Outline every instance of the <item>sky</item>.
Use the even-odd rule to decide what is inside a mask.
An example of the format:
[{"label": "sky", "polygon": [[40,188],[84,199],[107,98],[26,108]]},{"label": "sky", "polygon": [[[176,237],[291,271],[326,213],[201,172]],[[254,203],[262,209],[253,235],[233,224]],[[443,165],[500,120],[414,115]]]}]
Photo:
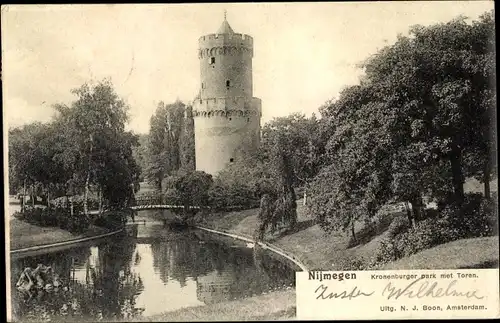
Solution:
[{"label": "sky", "polygon": [[138,133],[148,133],[149,120],[160,101],[171,103],[178,99],[189,103],[199,90],[200,82],[198,52],[198,38],[203,35],[215,33],[223,21],[224,10],[227,10],[227,19],[235,32],[249,34],[254,38],[253,80],[254,84],[254,96],[262,99],[263,122],[295,112],[301,112],[309,116],[327,101],[337,96],[344,87],[358,83],[361,73],[357,65],[383,47],[394,43],[398,34],[407,34],[409,27],[416,24],[427,25],[448,21],[460,15],[474,19],[493,8],[493,1],[423,1],[407,2],[302,3],[193,4],[123,5],[48,5],[2,6],[2,53],[3,119],[9,127],[37,121],[46,122],[54,116],[53,103],[70,103],[74,98],[70,91],[86,82],[94,82],[107,78],[111,79],[118,93],[130,106],[130,118],[128,129]]}]

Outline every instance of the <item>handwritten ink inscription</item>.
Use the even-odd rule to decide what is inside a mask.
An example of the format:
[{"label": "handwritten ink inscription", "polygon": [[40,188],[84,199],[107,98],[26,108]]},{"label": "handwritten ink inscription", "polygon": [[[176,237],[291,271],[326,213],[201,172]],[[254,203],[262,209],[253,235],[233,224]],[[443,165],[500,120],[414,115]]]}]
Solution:
[{"label": "handwritten ink inscription", "polygon": [[475,290],[461,290],[456,287],[457,280],[454,280],[446,284],[447,283],[431,282],[420,278],[415,280],[406,286],[401,288],[394,286],[392,281],[387,284],[382,292],[382,296],[386,296],[389,299],[397,299],[401,297],[416,298],[421,298],[428,297],[432,298],[451,297],[459,297],[481,299],[485,297],[479,295],[479,291]]},{"label": "handwritten ink inscription", "polygon": [[318,294],[316,298],[317,299],[339,299],[337,298],[344,299],[352,299],[361,296],[369,296],[373,295],[374,292],[367,293],[363,292],[356,286],[351,290],[350,291],[332,292],[328,292],[328,286],[324,286],[322,283],[316,290],[315,293]]},{"label": "handwritten ink inscription", "polygon": [[[480,300],[484,298],[477,289],[465,290],[467,289],[460,289],[457,285],[458,280],[453,280],[445,283],[441,282],[425,280],[424,278],[419,278],[404,286],[400,287],[392,281],[387,284],[381,292],[381,295],[387,299],[412,298],[433,298],[452,297],[459,298],[476,299]],[[360,287],[356,286],[347,290],[332,290],[331,287],[320,284],[315,291],[316,299],[348,299],[350,300],[359,297],[368,297],[374,295],[377,291],[370,291],[368,292],[362,291]]]}]

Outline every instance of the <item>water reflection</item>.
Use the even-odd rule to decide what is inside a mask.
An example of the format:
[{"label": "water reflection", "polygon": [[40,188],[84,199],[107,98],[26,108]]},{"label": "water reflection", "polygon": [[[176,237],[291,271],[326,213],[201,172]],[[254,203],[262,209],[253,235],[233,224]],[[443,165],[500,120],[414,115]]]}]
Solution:
[{"label": "water reflection", "polygon": [[50,292],[39,291],[35,297],[29,298],[13,289],[13,313],[15,317],[24,321],[57,320],[72,321],[110,319],[125,320],[138,316],[148,316],[185,307],[196,306],[241,298],[292,285],[294,281],[294,271],[286,264],[271,258],[268,254],[241,247],[235,247],[214,239],[197,231],[179,231],[171,230],[160,225],[150,226],[139,225],[131,228],[127,236],[114,238],[105,243],[89,247],[84,247],[61,252],[15,260],[12,264],[12,289],[23,268],[28,267],[35,268],[39,263],[49,266],[60,276],[63,283],[69,289]]}]

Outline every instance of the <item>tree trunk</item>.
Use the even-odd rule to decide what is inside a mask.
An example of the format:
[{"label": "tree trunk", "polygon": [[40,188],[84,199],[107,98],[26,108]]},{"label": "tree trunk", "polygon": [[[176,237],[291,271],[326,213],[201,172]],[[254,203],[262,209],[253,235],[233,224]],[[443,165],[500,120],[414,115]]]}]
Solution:
[{"label": "tree trunk", "polygon": [[303,201],[303,206],[306,206],[307,202],[307,194],[305,189],[304,188]]},{"label": "tree trunk", "polygon": [[483,177],[484,185],[484,194],[485,198],[490,199],[491,197],[490,178],[490,169],[489,165],[485,165],[484,173]]},{"label": "tree trunk", "polygon": [[98,211],[100,215],[102,212],[102,190],[100,185],[98,188]]},{"label": "tree trunk", "polygon": [[412,213],[411,209],[410,211],[409,202],[407,201],[405,201],[404,204],[407,215],[409,222],[412,227],[415,227],[415,222]]},{"label": "tree trunk", "polygon": [[84,214],[86,217],[88,214],[88,203],[89,185],[90,181],[91,165],[92,159],[93,143],[93,139],[91,134],[90,137],[90,146],[88,160],[88,164],[86,177],[85,181],[84,194],[83,202]]},{"label": "tree trunk", "polygon": [[413,219],[416,224],[418,222],[423,219],[422,218],[424,214],[423,213],[423,202],[422,198],[420,194],[416,194],[410,202],[412,205],[413,215]]},{"label": "tree trunk", "polygon": [[47,197],[46,195],[47,203],[47,207],[50,208],[50,192],[51,191],[47,190]]},{"label": "tree trunk", "polygon": [[21,204],[21,212],[23,212],[25,211],[26,203],[26,180],[24,180],[23,183],[23,190]]},{"label": "tree trunk", "polygon": [[74,214],[74,209],[73,200],[73,196],[70,196],[69,200],[70,202],[70,215],[73,216]]},{"label": "tree trunk", "polygon": [[90,174],[90,170],[88,170],[85,182],[84,193],[83,202],[84,214],[87,215],[88,215],[88,200],[89,188]]},{"label": "tree trunk", "polygon": [[34,187],[35,186],[31,185],[31,195],[32,205],[34,208],[35,204],[35,200]]},{"label": "tree trunk", "polygon": [[454,192],[455,201],[457,202],[459,206],[462,206],[464,201],[464,196],[465,196],[463,187],[464,181],[462,169],[462,153],[460,149],[455,144],[452,149],[450,156],[450,160],[452,175],[452,181]]},{"label": "tree trunk", "polygon": [[351,231],[354,242],[356,242],[355,227],[355,221],[353,221],[355,220],[351,221]]}]

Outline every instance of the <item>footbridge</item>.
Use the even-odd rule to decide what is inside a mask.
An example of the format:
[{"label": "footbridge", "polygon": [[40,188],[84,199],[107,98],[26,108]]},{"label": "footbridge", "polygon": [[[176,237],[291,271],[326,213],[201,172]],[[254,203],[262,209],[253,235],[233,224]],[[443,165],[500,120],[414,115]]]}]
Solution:
[{"label": "footbridge", "polygon": [[[180,205],[177,201],[167,200],[162,196],[158,194],[143,194],[145,195],[136,196],[133,202],[128,208],[129,209],[137,211],[142,210],[152,210],[156,209],[161,210],[167,210],[178,211],[182,210],[186,208],[184,205]],[[191,205],[186,207],[189,210],[197,210],[220,211],[236,211],[241,210],[246,208],[240,205],[230,206],[225,207],[222,209],[215,209],[209,206],[193,206]],[[88,213],[93,214],[99,214],[99,210],[93,210]]]},{"label": "footbridge", "polygon": [[[178,204],[173,201],[166,201],[161,195],[157,194],[153,194],[149,195],[141,195],[135,197],[135,202],[130,208],[134,210],[155,209],[165,209],[174,210],[183,209],[186,207]],[[188,209],[192,210],[193,209],[201,209],[201,206],[188,206]],[[209,207],[202,207],[205,209],[209,209]]]}]

